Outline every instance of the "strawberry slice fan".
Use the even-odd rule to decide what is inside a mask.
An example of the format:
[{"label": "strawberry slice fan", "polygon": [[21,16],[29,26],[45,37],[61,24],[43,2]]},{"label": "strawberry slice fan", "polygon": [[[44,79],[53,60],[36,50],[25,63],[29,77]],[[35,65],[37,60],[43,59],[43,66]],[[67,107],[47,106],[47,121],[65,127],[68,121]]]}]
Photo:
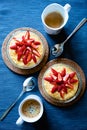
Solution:
[{"label": "strawberry slice fan", "polygon": [[21,57],[23,62],[25,65],[27,64],[33,59],[34,62],[37,63],[37,58],[35,57],[40,57],[40,54],[37,49],[38,47],[38,45],[42,44],[38,41],[35,41],[35,39],[30,38],[30,34],[29,30],[27,31],[26,32],[25,36],[22,36],[22,40],[21,41],[17,40],[14,36],[13,38],[15,41],[15,45],[10,46],[10,49],[15,50],[15,51],[17,55],[17,60],[20,61]]},{"label": "strawberry slice fan", "polygon": [[52,93],[55,93],[57,90],[59,92],[61,97],[64,98],[64,94],[66,93],[67,94],[68,93],[67,89],[70,88],[68,89],[73,89],[74,88],[73,84],[79,81],[76,79],[74,79],[74,78],[76,74],[76,72],[73,72],[69,74],[66,73],[66,69],[65,68],[60,72],[56,71],[55,69],[51,68],[52,74],[49,76],[44,78],[45,80],[49,82],[49,83],[53,85],[52,89],[51,90]]}]

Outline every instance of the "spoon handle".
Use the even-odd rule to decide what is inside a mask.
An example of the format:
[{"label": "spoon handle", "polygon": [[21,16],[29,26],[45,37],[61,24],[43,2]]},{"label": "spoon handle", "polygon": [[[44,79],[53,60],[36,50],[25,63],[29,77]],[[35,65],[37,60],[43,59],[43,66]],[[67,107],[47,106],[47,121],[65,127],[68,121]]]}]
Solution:
[{"label": "spoon handle", "polygon": [[72,32],[66,39],[63,43],[64,45],[77,31],[87,22],[87,18],[83,18],[81,21],[75,28]]},{"label": "spoon handle", "polygon": [[18,97],[16,99],[8,108],[3,114],[0,118],[0,121],[2,121],[10,111],[19,99],[23,94],[24,92],[23,90]]}]

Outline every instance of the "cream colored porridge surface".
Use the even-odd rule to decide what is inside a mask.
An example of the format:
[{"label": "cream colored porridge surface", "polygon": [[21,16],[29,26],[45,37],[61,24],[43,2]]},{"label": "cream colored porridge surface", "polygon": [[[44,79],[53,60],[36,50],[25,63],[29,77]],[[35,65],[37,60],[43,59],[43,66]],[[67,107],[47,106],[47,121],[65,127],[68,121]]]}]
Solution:
[{"label": "cream colored porridge surface", "polygon": [[40,63],[43,57],[44,53],[44,47],[42,41],[38,35],[30,31],[30,38],[34,38],[36,40],[34,41],[39,41],[41,43],[38,47],[38,49],[37,49],[41,56],[39,57],[41,58],[37,57],[37,63],[33,63],[35,62],[32,60],[26,65],[23,64],[25,63],[23,63],[21,58],[18,62],[17,57],[17,55],[15,51],[15,50],[10,49],[10,46],[15,45],[15,40],[13,38],[14,36],[17,40],[21,41],[21,38],[24,34],[25,36],[26,31],[17,31],[13,36],[9,42],[8,44],[9,44],[8,52],[11,60],[13,60],[11,61],[20,67],[27,67],[31,68],[35,66]]},{"label": "cream colored porridge surface", "polygon": [[[77,82],[73,84],[74,88],[75,89],[68,89],[67,95],[65,92],[64,97],[64,98],[65,99],[61,98],[60,93],[56,91],[55,93],[51,93],[51,88],[52,90],[53,85],[48,82],[49,81],[44,80],[45,75],[46,76],[49,76],[50,74],[51,72],[52,74],[51,69],[52,68],[53,68],[59,72],[61,72],[63,69],[64,67],[66,69],[66,73],[68,73],[68,74],[72,72],[73,72],[72,68],[71,68],[67,65],[59,63],[60,64],[55,64],[48,68],[46,72],[45,71],[42,81],[42,85],[46,91],[51,97],[59,100],[65,100],[69,99],[74,96],[77,91],[78,87],[78,82]],[[74,79],[77,79],[78,80],[77,76],[75,75]]]}]

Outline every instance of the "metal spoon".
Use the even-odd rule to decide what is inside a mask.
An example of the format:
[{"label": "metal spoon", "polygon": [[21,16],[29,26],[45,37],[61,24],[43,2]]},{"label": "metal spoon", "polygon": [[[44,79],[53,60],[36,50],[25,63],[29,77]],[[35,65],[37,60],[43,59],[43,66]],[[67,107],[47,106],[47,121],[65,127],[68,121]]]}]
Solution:
[{"label": "metal spoon", "polygon": [[21,93],[20,94],[16,99],[8,108],[3,114],[0,118],[0,121],[2,121],[10,111],[14,106],[19,99],[24,93],[32,90],[36,85],[36,79],[34,77],[30,77],[26,79],[23,83],[23,89]]},{"label": "metal spoon", "polygon": [[51,54],[56,57],[60,56],[62,54],[64,47],[65,43],[79,30],[87,21],[87,18],[83,18],[81,21],[75,28],[72,32],[66,39],[66,40],[59,44],[55,44],[51,49]]}]

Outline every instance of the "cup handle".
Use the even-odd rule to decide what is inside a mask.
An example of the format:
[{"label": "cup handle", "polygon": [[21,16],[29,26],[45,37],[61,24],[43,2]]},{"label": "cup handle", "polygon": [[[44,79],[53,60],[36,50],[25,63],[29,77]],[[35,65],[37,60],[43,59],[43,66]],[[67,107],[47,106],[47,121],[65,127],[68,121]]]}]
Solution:
[{"label": "cup handle", "polygon": [[16,125],[22,125],[24,121],[23,120],[21,117],[19,117],[16,122]]},{"label": "cup handle", "polygon": [[71,5],[70,4],[66,4],[64,7],[64,8],[68,13],[70,11],[71,7]]}]

